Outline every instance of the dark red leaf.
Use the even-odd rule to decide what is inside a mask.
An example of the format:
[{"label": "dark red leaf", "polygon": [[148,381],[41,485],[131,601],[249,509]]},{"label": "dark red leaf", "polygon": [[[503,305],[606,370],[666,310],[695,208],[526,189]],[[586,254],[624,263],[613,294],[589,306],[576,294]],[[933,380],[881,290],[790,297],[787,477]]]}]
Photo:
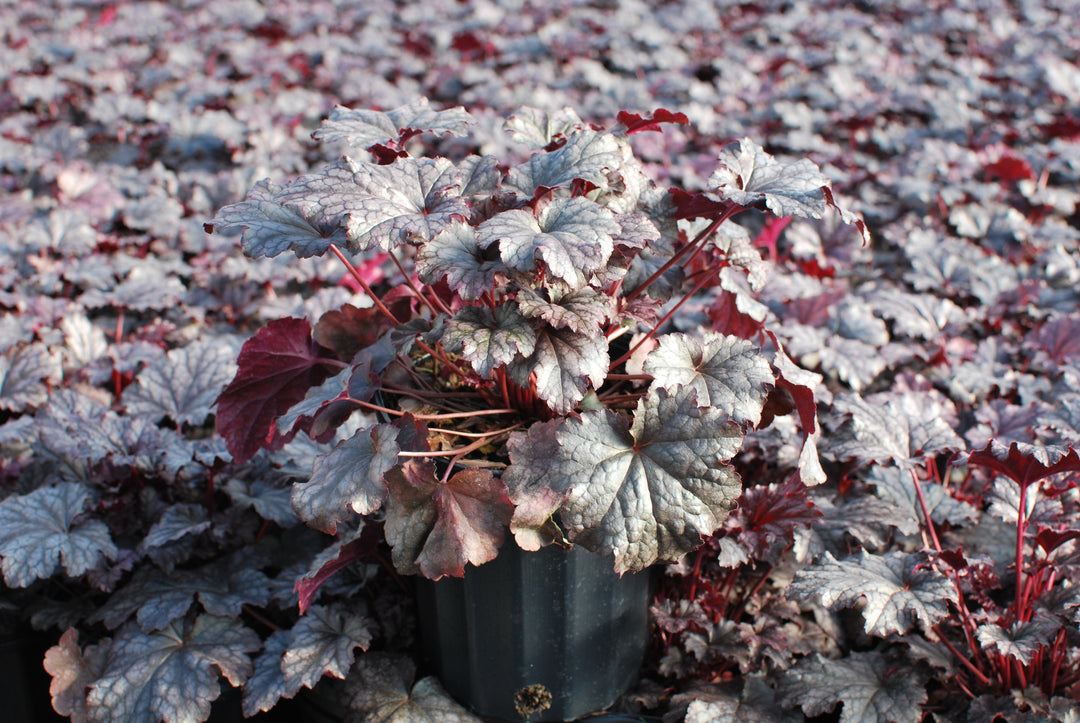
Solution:
[{"label": "dark red leaf", "polygon": [[999,442],[991,441],[984,449],[973,452],[969,455],[967,461],[969,465],[981,466],[1008,477],[1020,485],[1025,487],[1035,482],[1060,473],[1080,471],[1080,458],[1075,449],[1069,447],[1064,453],[1048,448],[1014,442],[1007,448]]},{"label": "dark red leaf", "polygon": [[956,570],[961,570],[967,567],[968,563],[963,554],[962,547],[955,550],[947,549],[941,551],[937,557]]},{"label": "dark red leaf", "polygon": [[237,374],[217,399],[216,425],[235,461],[241,463],[251,459],[258,450],[266,445],[275,432],[274,422],[291,407],[303,399],[309,388],[322,382],[337,368],[334,360],[325,355],[327,351],[312,340],[310,324],[305,319],[286,318],[271,321],[243,345],[239,357]]},{"label": "dark red leaf", "polygon": [[702,193],[689,193],[677,188],[671,188],[670,193],[671,198],[677,210],[673,218],[680,219],[705,218],[718,218],[730,207],[730,203],[714,200]]},{"label": "dark red leaf", "polygon": [[721,291],[706,312],[714,330],[725,334],[737,336],[744,339],[751,340],[755,339],[764,328],[764,323],[741,311],[737,306],[737,298],[735,294],[727,291]]},{"label": "dark red leaf", "polygon": [[762,230],[753,241],[753,245],[757,247],[762,247],[768,250],[770,260],[775,261],[777,258],[777,243],[781,233],[792,222],[792,217],[772,217],[768,218]]},{"label": "dark red leaf", "polygon": [[374,307],[360,309],[350,304],[345,304],[339,309],[329,311],[322,316],[316,324],[313,333],[314,340],[319,344],[335,351],[341,359],[352,359],[358,351],[371,345],[392,325],[383,313]]},{"label": "dark red leaf", "polygon": [[1047,528],[1040,531],[1035,539],[1036,544],[1043,549],[1046,554],[1048,554],[1067,542],[1076,539],[1080,539],[1080,530],[1074,529],[1059,531]]},{"label": "dark red leaf", "polygon": [[301,615],[305,614],[313,601],[318,590],[330,577],[358,561],[369,558],[375,551],[376,545],[381,535],[381,527],[376,525],[368,525],[363,530],[360,536],[342,545],[337,556],[324,564],[313,574],[305,577],[298,581],[295,587],[299,598],[299,611]]},{"label": "dark red leaf", "polygon": [[620,111],[617,117],[617,121],[626,127],[628,135],[644,131],[653,131],[662,132],[660,125],[664,123],[677,123],[683,125],[689,125],[689,120],[686,115],[680,112],[673,113],[662,108],[656,110],[651,116],[643,118],[640,114],[632,114],[626,111]]},{"label": "dark red leaf", "polygon": [[770,554],[780,552],[793,541],[794,531],[797,527],[809,527],[821,514],[806,494],[806,485],[794,478],[783,483],[745,488],[738,505],[725,525],[726,529],[737,530],[740,544],[750,551],[751,558],[757,560],[767,559]]},{"label": "dark red leaf", "polygon": [[1008,183],[1034,178],[1034,173],[1027,161],[1011,154],[1007,153],[1000,158],[983,166],[983,170],[989,178],[998,180]]}]

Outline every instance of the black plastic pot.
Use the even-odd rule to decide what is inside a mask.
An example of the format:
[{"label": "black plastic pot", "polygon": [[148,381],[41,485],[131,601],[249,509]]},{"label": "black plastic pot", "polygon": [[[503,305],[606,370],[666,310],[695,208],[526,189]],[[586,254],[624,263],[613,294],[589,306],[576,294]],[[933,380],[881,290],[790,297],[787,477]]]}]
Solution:
[{"label": "black plastic pot", "polygon": [[480,715],[510,721],[570,721],[609,706],[635,681],[649,640],[648,620],[649,576],[645,573],[620,577],[612,570],[613,561],[579,548],[567,551],[550,546],[538,552],[523,552],[510,540],[493,563],[467,568],[464,579],[419,580],[417,592],[424,652],[449,693]]}]

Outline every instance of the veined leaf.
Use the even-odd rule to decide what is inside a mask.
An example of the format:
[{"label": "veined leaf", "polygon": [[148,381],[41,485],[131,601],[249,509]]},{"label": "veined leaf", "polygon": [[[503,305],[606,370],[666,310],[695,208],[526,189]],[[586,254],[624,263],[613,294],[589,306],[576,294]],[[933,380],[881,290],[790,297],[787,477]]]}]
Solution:
[{"label": "veined leaf", "polygon": [[253,257],[274,257],[290,249],[300,258],[322,255],[333,244],[345,247],[349,243],[345,231],[340,225],[341,215],[327,214],[317,206],[311,205],[304,207],[283,203],[275,197],[281,190],[266,179],[256,184],[245,201],[223,207],[212,221],[206,224],[206,231],[242,229],[241,243],[246,254]]},{"label": "veined leaf", "polygon": [[376,144],[384,144],[397,139],[406,130],[433,133],[439,135],[463,135],[465,127],[474,121],[472,116],[460,106],[444,110],[433,109],[425,96],[410,103],[386,112],[366,109],[351,109],[338,105],[311,136],[319,142],[343,141],[354,148],[365,149]]},{"label": "veined leaf", "polygon": [[178,621],[157,632],[145,633],[136,625],[130,625],[121,630],[113,641],[102,676],[92,684],[87,697],[90,720],[100,723],[122,720],[126,723],[185,723],[207,720],[212,702],[221,694],[219,678],[222,674],[234,686],[241,686],[252,673],[252,662],[247,654],[261,647],[259,636],[233,618],[202,615],[189,625]]},{"label": "veined leaf", "polygon": [[774,379],[770,365],[757,346],[745,340],[708,331],[702,340],[686,334],[666,334],[645,360],[644,371],[654,377],[655,384],[672,392],[680,384],[694,390],[700,404],[719,408],[735,421],[744,424],[756,425],[760,420],[768,386],[773,385]]},{"label": "veined leaf", "polygon": [[494,369],[505,366],[514,360],[530,356],[533,352],[537,341],[537,332],[529,322],[511,302],[498,306],[493,312],[484,307],[465,306],[447,324],[443,342],[449,352],[459,351],[481,377],[488,377]]},{"label": "veined leaf", "polygon": [[494,285],[496,274],[507,268],[498,258],[488,258],[488,253],[481,247],[474,227],[462,221],[454,220],[417,252],[416,269],[421,280],[430,285],[444,278],[447,285],[466,301],[475,301]]},{"label": "veined leaf", "polygon": [[504,484],[487,469],[463,469],[442,483],[435,478],[432,464],[408,462],[391,470],[386,477],[391,492],[387,506],[385,534],[393,549],[393,560],[398,570],[405,573],[420,572],[431,580],[446,576],[463,577],[465,564],[479,565],[494,559],[505,535],[513,510]]},{"label": "veined leaf", "polygon": [[15,495],[0,501],[0,558],[5,582],[11,587],[25,587],[35,580],[52,577],[59,565],[72,577],[80,576],[98,564],[101,558],[114,559],[118,552],[105,523],[94,519],[75,520],[90,504],[90,488],[78,483],[65,483],[50,487],[43,487],[24,495]]},{"label": "veined leaf", "polygon": [[309,481],[295,484],[292,493],[293,506],[300,517],[313,526],[331,534],[336,531],[337,524],[345,519],[351,510],[359,514],[370,514],[380,507],[387,494],[387,488],[382,476],[396,464],[399,448],[397,442],[398,430],[389,424],[381,424],[369,429],[360,429],[351,437],[338,443],[331,451],[316,458]]},{"label": "veined leaf", "polygon": [[129,413],[148,416],[156,422],[167,416],[178,424],[201,425],[211,413],[213,403],[236,372],[236,350],[221,338],[209,338],[173,350],[140,372],[133,385],[125,390],[123,400]]},{"label": "veined leaf", "polygon": [[523,388],[528,388],[533,378],[538,395],[557,414],[568,414],[581,401],[590,385],[597,389],[606,378],[609,363],[606,338],[601,334],[580,334],[567,329],[554,329],[545,327],[538,331],[533,353],[527,358],[514,360],[508,367],[512,379]]},{"label": "veined leaf", "polygon": [[238,464],[249,460],[266,442],[273,432],[275,420],[304,398],[309,388],[322,382],[333,368],[311,337],[311,327],[305,319],[285,318],[270,322],[244,344],[239,355],[237,374],[217,399],[216,429],[226,440],[229,451]]},{"label": "veined leaf", "polygon": [[619,233],[620,228],[611,211],[585,198],[578,197],[555,200],[541,207],[535,215],[527,209],[506,210],[483,222],[477,229],[479,245],[484,249],[498,242],[501,259],[509,268],[532,274],[536,269],[538,262],[542,262],[547,273],[565,282],[575,289],[585,286],[589,275],[605,265],[614,248],[613,236]]},{"label": "veined leaf", "polygon": [[293,626],[289,643],[280,663],[285,685],[291,690],[297,685],[310,688],[325,675],[344,679],[353,663],[356,647],[366,651],[371,641],[371,620],[341,606],[326,607],[314,605]]},{"label": "veined leaf", "polygon": [[364,723],[481,723],[481,719],[473,715],[449,697],[435,677],[426,677],[413,684],[415,665],[408,657],[373,652],[362,657],[348,680],[348,687],[352,693],[352,708],[365,714]]},{"label": "veined leaf", "polygon": [[523,196],[532,197],[538,187],[554,188],[571,184],[577,178],[601,187],[607,183],[606,171],[617,170],[621,162],[621,154],[617,140],[612,135],[588,130],[573,131],[565,145],[556,150],[532,156],[526,163],[511,169],[504,183],[504,187],[518,192]]},{"label": "veined leaf", "polygon": [[346,157],[314,174],[302,177],[281,191],[274,200],[308,209],[317,207],[324,215],[338,217],[346,230],[351,249],[367,250],[378,247],[387,251],[416,239],[430,240],[456,218],[468,216],[468,205],[460,196],[461,176],[448,159],[403,158],[388,166],[361,162]]},{"label": "veined leaf", "polygon": [[794,600],[814,599],[832,610],[861,605],[867,634],[882,637],[894,633],[905,634],[919,619],[925,627],[934,625],[948,614],[948,602],[957,602],[956,590],[946,577],[929,566],[924,555],[892,551],[884,555],[874,555],[862,550],[856,559],[837,560],[828,552],[813,566],[797,571],[786,593]]},{"label": "veined leaf", "polygon": [[911,667],[892,660],[877,652],[852,652],[842,659],[834,660],[827,659],[818,654],[802,660],[784,674],[781,686],[781,703],[787,707],[799,706],[810,717],[830,712],[839,703],[843,703],[839,723],[918,723],[922,718],[921,706],[928,699],[923,676]]},{"label": "veined leaf", "polygon": [[611,298],[588,286],[581,289],[562,294],[550,289],[544,289],[550,298],[545,300],[537,290],[523,288],[518,292],[517,303],[521,312],[527,316],[538,318],[556,328],[566,328],[581,334],[595,334],[611,317],[613,310]]},{"label": "veined leaf", "polygon": [[562,475],[571,491],[559,514],[570,539],[597,553],[615,555],[615,570],[621,573],[641,570],[659,560],[674,560],[700,545],[702,537],[715,531],[739,495],[742,488],[737,473],[725,463],[737,452],[742,442],[741,428],[718,409],[699,406],[693,391],[682,388],[674,397],[661,387],[640,401],[631,427],[621,416],[606,410],[587,411],[562,423],[555,433],[560,447],[551,465],[553,475]]},{"label": "veined leaf", "polygon": [[48,396],[48,384],[59,381],[62,370],[59,356],[39,342],[25,346],[15,346],[0,354],[0,410],[23,411],[30,407],[35,407],[44,403]]}]

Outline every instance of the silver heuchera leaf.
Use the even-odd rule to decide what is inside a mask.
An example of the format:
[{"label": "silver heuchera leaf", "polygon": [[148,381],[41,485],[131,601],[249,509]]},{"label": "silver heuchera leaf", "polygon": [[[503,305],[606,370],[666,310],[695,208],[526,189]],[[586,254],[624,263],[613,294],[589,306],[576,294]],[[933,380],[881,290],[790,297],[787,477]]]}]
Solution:
[{"label": "silver heuchera leaf", "polygon": [[124,391],[123,399],[129,413],[146,416],[157,422],[166,416],[179,424],[201,425],[211,413],[214,402],[235,375],[237,366],[235,360],[239,350],[220,338],[208,338],[173,350],[140,372],[134,383]]},{"label": "silver heuchera leaf", "polygon": [[326,674],[340,679],[344,679],[354,661],[355,647],[366,651],[372,639],[369,619],[339,605],[328,607],[313,605],[293,626],[291,639],[280,663],[286,687],[293,689],[297,685],[310,688]]},{"label": "silver heuchera leaf", "polygon": [[341,214],[328,214],[316,205],[309,204],[305,207],[284,204],[275,196],[280,190],[267,179],[256,184],[245,201],[223,207],[207,226],[223,232],[235,228],[244,228],[241,243],[246,254],[253,257],[274,257],[290,249],[300,258],[322,255],[332,244],[346,246],[348,242],[344,229],[340,227]]},{"label": "silver heuchera leaf", "polygon": [[436,678],[426,677],[412,684],[416,667],[408,657],[381,653],[372,653],[362,657],[348,678],[347,686],[352,695],[351,708],[365,714],[364,723],[482,723],[480,719],[450,698]]},{"label": "silver heuchera leaf", "polygon": [[693,391],[681,388],[674,396],[662,388],[653,391],[638,404],[632,426],[628,427],[624,418],[608,410],[586,411],[577,419],[567,419],[556,432],[560,450],[551,465],[553,475],[562,475],[571,491],[559,514],[570,539],[597,553],[615,555],[615,570],[621,573],[641,570],[657,561],[673,561],[700,545],[702,537],[713,532],[720,525],[742,490],[738,474],[725,463],[739,450],[743,437],[740,427],[718,409],[699,406]]},{"label": "silver heuchera leaf", "polygon": [[1049,647],[1052,639],[1061,626],[1053,621],[1037,618],[1031,621],[1014,623],[1007,628],[991,624],[981,625],[976,632],[976,636],[983,647],[989,649],[996,649],[999,654],[1013,658],[1025,665],[1029,664],[1035,654],[1040,648]]},{"label": "silver heuchera leaf", "polygon": [[152,550],[177,541],[187,536],[200,533],[209,528],[211,524],[204,506],[190,503],[179,503],[167,508],[156,523],[152,526],[140,544],[139,549],[143,551]]},{"label": "silver heuchera leaf", "polygon": [[35,343],[22,347],[13,347],[0,356],[0,410],[22,411],[42,404],[47,400],[49,389],[48,383],[59,382],[61,375],[61,366],[60,357],[52,352],[43,344]]},{"label": "silver heuchera leaf", "polygon": [[91,519],[75,522],[76,517],[86,509],[90,500],[90,489],[78,483],[65,483],[50,487],[43,487],[25,495],[11,496],[0,502],[0,562],[6,584],[12,587],[25,587],[35,580],[52,577],[59,565],[72,577],[80,576],[98,564],[101,558],[114,559],[118,551],[104,522]]},{"label": "silver heuchera leaf", "polygon": [[90,688],[87,699],[91,722],[104,723],[121,720],[127,723],[187,723],[208,719],[212,702],[220,695],[220,676],[224,675],[233,686],[241,686],[252,673],[252,664],[248,654],[262,647],[259,636],[233,618],[201,615],[190,627],[179,620],[161,631],[148,634],[133,624],[120,631],[110,649],[104,673]]},{"label": "silver heuchera leaf", "polygon": [[505,270],[505,265],[499,260],[488,259],[478,241],[476,229],[464,221],[455,220],[417,251],[416,270],[421,280],[430,285],[444,278],[450,288],[467,301],[474,301],[493,286],[498,272]]},{"label": "silver heuchera leaf", "polygon": [[302,687],[297,680],[290,685],[286,685],[281,665],[283,656],[288,648],[292,633],[291,629],[278,629],[264,643],[262,651],[254,662],[253,672],[244,686],[242,707],[245,717],[250,717],[259,712],[269,711],[282,698],[292,698]]},{"label": "silver heuchera leaf", "polygon": [[565,145],[554,151],[534,155],[525,163],[510,170],[503,187],[531,198],[538,187],[554,188],[571,184],[575,179],[581,179],[603,188],[607,183],[606,171],[616,171],[619,167],[622,156],[617,140],[611,134],[582,130],[573,133]]},{"label": "silver heuchera leaf", "polygon": [[941,453],[965,450],[964,441],[956,435],[949,420],[956,415],[951,402],[933,394],[910,391],[897,394],[877,394],[865,400],[855,394],[839,396],[834,400],[834,411],[851,417],[830,445],[829,451],[839,460],[854,459],[862,463],[891,461],[906,470],[918,465],[926,458]]},{"label": "silver heuchera leaf", "polygon": [[612,298],[589,287],[561,294],[551,288],[545,289],[551,300],[546,299],[537,291],[524,287],[518,292],[517,299],[518,308],[527,316],[538,318],[556,328],[566,328],[578,333],[587,334],[598,334],[602,326],[611,318],[613,311]]},{"label": "silver heuchera leaf", "polygon": [[801,661],[784,674],[781,686],[781,703],[786,707],[800,707],[809,717],[829,712],[842,702],[840,723],[918,723],[922,718],[921,705],[926,702],[925,678],[912,667],[904,665],[877,652],[853,652],[841,659],[831,660],[816,654]]},{"label": "silver heuchera leaf", "polygon": [[755,344],[737,337],[708,332],[701,339],[685,334],[667,334],[645,360],[644,371],[654,377],[654,384],[673,392],[676,386],[683,385],[695,390],[700,405],[717,407],[738,423],[755,425],[760,421],[768,386],[775,382],[769,363]]},{"label": "silver heuchera leaf", "polygon": [[583,121],[572,108],[566,107],[558,111],[550,112],[531,107],[522,107],[509,116],[503,125],[514,140],[538,148],[543,148],[552,142],[556,137],[570,135],[584,126]]},{"label": "silver heuchera leaf", "polygon": [[614,247],[613,237],[620,229],[613,212],[585,198],[576,197],[555,200],[539,208],[536,214],[524,209],[507,210],[481,223],[477,230],[480,244],[484,249],[497,242],[502,260],[509,268],[528,273],[536,271],[538,262],[542,262],[548,274],[564,281],[575,289],[585,286],[589,275],[603,267],[607,262]]},{"label": "silver heuchera leaf", "polygon": [[432,109],[427,98],[422,97],[406,105],[386,112],[364,109],[351,109],[338,105],[311,136],[319,142],[343,141],[354,148],[365,149],[376,144],[385,144],[392,140],[396,140],[406,128],[442,135],[463,135],[465,127],[474,121],[472,116],[460,106],[444,110]]},{"label": "silver heuchera leaf", "polygon": [[376,247],[388,250],[417,239],[429,240],[449,225],[454,218],[468,216],[468,206],[460,194],[461,176],[446,158],[428,159],[403,158],[388,166],[366,163],[344,157],[340,161],[295,181],[275,196],[275,202],[301,207],[306,215],[312,208],[329,218],[336,217],[346,230],[350,249],[367,250]]},{"label": "silver heuchera leaf", "polygon": [[521,387],[528,388],[533,378],[538,395],[557,414],[568,414],[581,401],[590,385],[597,389],[606,378],[609,362],[606,338],[601,334],[579,334],[567,329],[542,328],[538,333],[533,354],[527,358],[514,360],[508,367],[512,380]]},{"label": "silver heuchera leaf", "polygon": [[861,605],[867,634],[885,637],[892,633],[905,634],[919,619],[928,629],[948,614],[948,602],[957,602],[956,589],[945,576],[928,566],[925,555],[900,552],[875,555],[862,550],[856,559],[848,558],[838,561],[828,552],[815,564],[796,573],[787,590],[788,597],[795,600],[816,600],[822,605],[832,610]]},{"label": "silver heuchera leaf", "polygon": [[820,219],[827,207],[826,197],[822,189],[831,185],[829,180],[811,160],[804,159],[788,164],[779,162],[748,137],[729,145],[721,151],[719,159],[721,166],[715,170],[709,180],[709,185],[720,199],[729,200],[743,206],[751,206],[763,200],[770,211],[782,217],[795,215]]},{"label": "silver heuchera leaf", "polygon": [[140,567],[128,583],[111,595],[105,605],[90,616],[92,622],[104,622],[109,629],[119,628],[134,614],[140,627],[147,632],[164,628],[186,614],[197,596],[204,609],[213,615],[238,616],[244,604],[265,605],[269,600],[270,580],[262,572],[249,568],[219,564],[212,564],[196,570],[175,570],[167,573],[153,566]]},{"label": "silver heuchera leaf", "polygon": [[372,428],[359,430],[351,437],[338,443],[330,452],[316,458],[309,482],[294,484],[291,501],[297,514],[309,524],[331,534],[336,530],[337,524],[347,518],[350,509],[359,514],[370,514],[380,507],[387,494],[387,488],[382,476],[396,463],[399,448],[397,442],[398,429],[389,425],[378,425]]},{"label": "silver heuchera leaf", "polygon": [[507,365],[513,360],[529,356],[533,353],[537,339],[536,331],[526,318],[511,304],[502,304],[493,312],[485,307],[465,307],[452,319],[447,322],[443,342],[448,351],[461,351],[463,357],[470,362],[476,372],[483,377],[488,377],[494,369]]}]

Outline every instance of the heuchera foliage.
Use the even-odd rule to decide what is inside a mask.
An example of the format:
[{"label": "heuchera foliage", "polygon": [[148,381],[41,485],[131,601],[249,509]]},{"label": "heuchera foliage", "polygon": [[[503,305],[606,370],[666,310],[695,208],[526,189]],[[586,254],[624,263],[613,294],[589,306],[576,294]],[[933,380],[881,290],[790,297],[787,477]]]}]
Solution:
[{"label": "heuchera foliage", "polygon": [[[314,439],[328,438],[354,414],[374,413],[375,418],[316,458],[309,479],[293,486],[292,504],[302,519],[327,533],[379,512],[396,569],[436,579],[494,559],[509,529],[526,549],[555,541],[611,555],[620,574],[680,558],[719,527],[742,487],[731,464],[747,431],[758,425],[775,378],[764,333],[748,340],[710,330],[699,336],[674,331],[666,324],[689,299],[721,291],[721,269],[744,269],[757,255],[723,225],[748,207],[818,218],[832,202],[829,181],[808,161],[783,165],[747,138],[724,151],[705,191],[666,191],[645,176],[628,143],[630,134],[688,120],[663,109],[646,118],[625,113],[610,131],[524,108],[507,120],[507,129],[538,147],[525,161],[505,169],[496,157],[467,155],[454,162],[417,144],[423,135],[465,136],[472,118],[461,108],[433,112],[421,101],[386,113],[338,109],[315,136],[369,149],[368,158],[349,156],[274,190],[260,183],[247,201],[223,208],[207,230],[242,229],[242,244],[249,255],[333,253],[372,301],[342,325],[342,311],[331,311],[317,323],[311,339],[304,320],[280,319],[265,327],[242,347],[236,376],[218,399],[217,427],[237,462],[302,430]],[[356,267],[372,261],[384,267],[374,285]],[[322,337],[345,354],[327,360],[314,340]],[[300,221],[322,231],[313,236],[289,237]],[[795,474],[818,474],[813,453]],[[862,221],[841,209],[840,216],[866,234]]]},{"label": "heuchera foliage", "polygon": [[[394,325],[364,291],[399,275],[392,253],[445,303],[451,287],[470,306],[511,266],[554,265],[544,279],[589,287],[567,297],[518,286],[514,302],[527,325],[551,325],[557,339],[605,325],[590,294],[596,259],[634,257],[622,285],[640,285],[664,264],[653,233],[688,243],[739,195],[779,214],[802,206],[820,176],[797,158],[810,158],[873,232],[870,246],[833,210],[814,220],[743,211],[715,229],[710,247],[653,280],[624,310],[641,332],[661,323],[673,340],[645,344],[599,386],[622,382],[626,407],[593,406],[594,368],[580,365],[586,391],[574,412],[507,433],[505,460],[548,460],[586,432],[601,431],[621,461],[652,465],[638,439],[677,449],[683,442],[662,437],[661,409],[682,409],[675,395],[635,419],[645,374],[724,400],[716,372],[763,351],[773,385],[728,465],[744,489],[717,532],[661,575],[654,607],[656,642],[638,685],[618,708],[677,720],[1074,721],[1078,719],[1078,497],[1080,285],[1080,76],[1073,5],[1059,0],[920,2],[455,2],[451,0],[102,2],[58,0],[0,7],[0,517],[0,636],[33,626],[57,641],[45,658],[55,710],[75,720],[199,720],[229,704],[223,683],[242,686],[243,712],[304,719],[287,701],[312,686],[367,721],[475,721],[410,661],[412,616],[383,536],[391,508],[402,531],[398,564],[450,567],[490,549],[499,535],[464,529],[442,560],[404,533],[440,504],[508,506],[483,471],[436,490],[416,459],[439,420],[367,417],[352,399],[404,412],[397,397],[375,393],[401,338],[375,345]],[[589,159],[611,147],[578,142],[550,163],[572,128],[617,131],[647,177],[669,189],[676,232],[603,201],[589,249],[568,266],[561,256],[575,216],[538,212],[557,198],[630,197]],[[216,399],[236,375],[242,345],[289,318],[280,383],[298,396],[253,410],[240,464],[215,430]],[[518,318],[459,315],[455,334],[463,387],[527,352]],[[504,543],[535,546],[567,536],[570,491],[522,474]],[[291,180],[337,162],[341,153],[386,167],[348,176],[357,217],[280,202]],[[477,258],[480,220],[513,209],[505,228],[520,254],[503,260],[495,239]],[[720,255],[729,263],[667,320],[653,302],[703,278]],[[244,213],[254,257],[235,238],[202,229],[227,206]],[[805,181],[783,191],[772,184],[773,165],[736,139],[748,137]],[[406,284],[381,297],[396,320],[424,316]],[[491,195],[482,214],[460,212],[493,176],[520,206]],[[448,435],[436,446],[449,453],[480,440],[470,459],[485,459],[503,442]],[[413,242],[450,218],[445,248],[421,259]],[[577,384],[556,373],[543,389],[577,395]],[[401,190],[395,198],[356,198],[381,184]],[[373,248],[353,247],[348,234],[369,234]],[[355,262],[356,279],[330,248]]]}]

